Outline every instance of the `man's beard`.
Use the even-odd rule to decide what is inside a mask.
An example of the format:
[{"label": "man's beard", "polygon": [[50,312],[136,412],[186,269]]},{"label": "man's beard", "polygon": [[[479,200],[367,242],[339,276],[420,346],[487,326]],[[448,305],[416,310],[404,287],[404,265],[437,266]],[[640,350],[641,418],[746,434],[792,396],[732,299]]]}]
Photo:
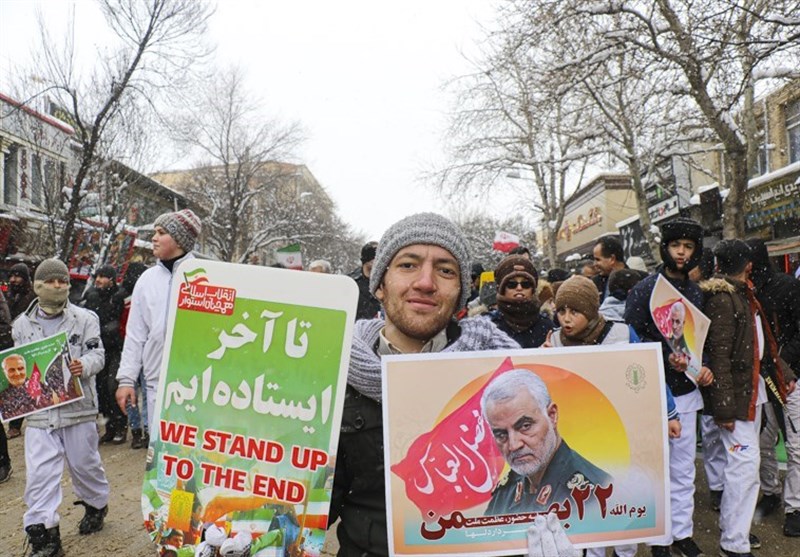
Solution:
[{"label": "man's beard", "polygon": [[429,314],[419,315],[406,310],[403,306],[402,300],[383,304],[387,321],[391,322],[402,334],[410,338],[426,342],[446,328],[455,312],[455,304],[445,304],[437,314]]},{"label": "man's beard", "polygon": [[[533,452],[529,447],[525,446],[509,454],[507,458],[512,469],[518,474],[522,476],[533,477],[543,471],[548,465],[557,448],[558,440],[553,424],[549,422],[547,433],[542,443],[540,450]],[[528,459],[523,463],[513,463],[516,457],[528,456],[533,458],[533,460]]]}]

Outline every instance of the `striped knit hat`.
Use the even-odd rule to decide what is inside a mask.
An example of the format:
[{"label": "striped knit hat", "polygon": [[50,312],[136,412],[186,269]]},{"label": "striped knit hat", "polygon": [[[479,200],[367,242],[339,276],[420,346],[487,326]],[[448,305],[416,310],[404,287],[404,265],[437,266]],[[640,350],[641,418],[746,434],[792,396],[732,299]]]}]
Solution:
[{"label": "striped knit hat", "polygon": [[166,213],[159,216],[154,223],[154,227],[162,227],[175,241],[182,250],[186,253],[191,252],[194,248],[197,238],[200,234],[202,228],[201,221],[193,211],[189,209],[184,209],[176,212]]}]

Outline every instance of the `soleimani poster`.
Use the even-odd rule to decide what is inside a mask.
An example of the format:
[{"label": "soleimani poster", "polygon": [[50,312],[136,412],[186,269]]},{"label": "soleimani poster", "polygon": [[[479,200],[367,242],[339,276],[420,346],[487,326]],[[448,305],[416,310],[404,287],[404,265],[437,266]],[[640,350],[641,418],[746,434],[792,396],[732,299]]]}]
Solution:
[{"label": "soleimani poster", "polygon": [[695,382],[701,370],[703,348],[710,325],[710,319],[704,314],[660,274],[651,294],[649,303],[652,317],[654,322],[664,337],[672,352],[681,358],[686,360],[687,368],[687,376]]},{"label": "soleimani poster", "polygon": [[394,556],[510,555],[527,553],[525,532],[537,515],[554,512],[577,548],[663,540],[669,533],[668,461],[666,403],[661,346],[655,343],[646,344],[383,357],[384,442],[390,550]]},{"label": "soleimani poster", "polygon": [[72,376],[68,368],[70,360],[66,333],[62,332],[52,336],[0,352],[0,363],[3,373],[0,379],[0,419],[4,422],[81,400],[84,396],[79,379]]},{"label": "soleimani poster", "polygon": [[320,555],[325,535],[358,288],[349,277],[195,260],[184,262],[175,272],[171,291],[165,351],[157,397],[155,437],[150,445],[141,501],[146,528],[163,555],[194,555],[205,531],[208,552],[249,549],[249,555]]}]

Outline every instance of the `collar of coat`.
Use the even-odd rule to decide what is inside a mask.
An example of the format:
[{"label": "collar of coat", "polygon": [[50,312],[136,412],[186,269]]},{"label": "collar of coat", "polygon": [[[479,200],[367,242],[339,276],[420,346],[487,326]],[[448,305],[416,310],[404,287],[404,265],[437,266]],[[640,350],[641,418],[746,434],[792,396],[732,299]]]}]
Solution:
[{"label": "collar of coat", "polygon": [[732,294],[738,291],[742,291],[746,288],[746,284],[730,277],[722,275],[716,275],[711,278],[700,282],[699,286],[703,292],[708,294],[727,293]]}]

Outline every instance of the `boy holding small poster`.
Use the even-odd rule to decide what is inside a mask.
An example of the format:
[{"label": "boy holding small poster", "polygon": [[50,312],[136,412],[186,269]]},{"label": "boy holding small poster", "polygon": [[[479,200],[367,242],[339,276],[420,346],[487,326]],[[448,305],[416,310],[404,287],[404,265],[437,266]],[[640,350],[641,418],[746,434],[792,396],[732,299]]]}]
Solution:
[{"label": "boy holding small poster", "polygon": [[66,331],[70,355],[69,373],[80,381],[85,397],[74,402],[30,415],[25,440],[25,453],[27,473],[24,499],[28,508],[22,520],[33,551],[32,557],[49,557],[62,555],[58,508],[62,498],[60,483],[65,460],[69,467],[75,492],[87,512],[79,524],[80,534],[89,534],[102,529],[109,496],[109,486],[98,449],[98,434],[95,422],[98,410],[92,378],[104,367],[104,351],[100,338],[99,322],[96,314],[68,303],[70,281],[67,266],[56,258],[41,262],[35,273],[34,290],[39,298],[13,322],[12,333],[15,345],[23,345]]},{"label": "boy holding small poster", "polygon": [[680,438],[670,439],[670,486],[672,538],[667,545],[651,545],[651,557],[670,557],[673,549],[688,557],[698,557],[704,553],[693,540],[694,526],[695,461],[696,455],[696,429],[697,413],[703,409],[703,399],[697,386],[710,385],[714,378],[709,368],[702,367],[696,384],[686,374],[687,360],[676,355],[652,316],[650,305],[650,299],[659,277],[663,277],[686,299],[699,309],[703,310],[703,295],[698,285],[689,279],[689,272],[699,264],[701,259],[704,231],[701,225],[694,220],[680,217],[661,225],[660,253],[663,262],[654,273],[641,281],[630,291],[626,304],[624,318],[626,323],[630,324],[643,342],[661,342],[666,382],[671,389],[685,428]]},{"label": "boy holding small poster", "polygon": [[[639,339],[632,327],[624,323],[608,321],[599,313],[600,303],[598,292],[594,285],[588,278],[581,276],[573,276],[562,284],[555,297],[556,310],[561,327],[551,333],[545,347],[584,346],[639,343]],[[666,386],[668,429],[670,438],[680,438],[681,424],[670,388]],[[635,543],[614,546],[614,554],[620,557],[634,557],[638,548]],[[586,557],[605,556],[605,547],[587,549]]]}]

